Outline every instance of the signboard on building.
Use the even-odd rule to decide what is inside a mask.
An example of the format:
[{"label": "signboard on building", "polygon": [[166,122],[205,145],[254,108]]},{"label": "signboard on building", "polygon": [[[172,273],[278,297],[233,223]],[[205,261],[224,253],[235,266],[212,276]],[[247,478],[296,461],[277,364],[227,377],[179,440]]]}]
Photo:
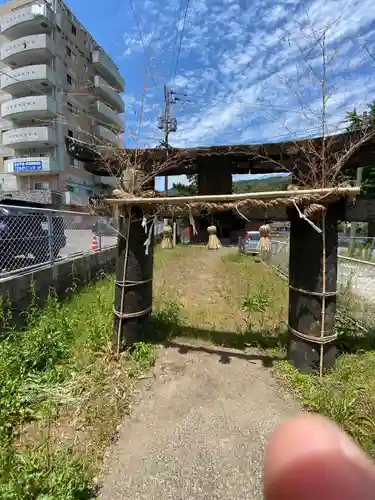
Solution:
[{"label": "signboard on building", "polygon": [[13,162],[13,171],[16,172],[27,172],[40,171],[43,169],[43,165],[42,160],[38,161],[21,161]]}]

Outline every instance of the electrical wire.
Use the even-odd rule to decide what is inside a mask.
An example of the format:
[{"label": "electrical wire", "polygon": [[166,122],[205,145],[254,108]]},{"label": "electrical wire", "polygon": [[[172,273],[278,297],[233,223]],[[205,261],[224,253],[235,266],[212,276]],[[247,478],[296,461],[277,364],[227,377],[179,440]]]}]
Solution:
[{"label": "electrical wire", "polygon": [[[175,38],[173,46],[173,51],[174,53],[174,48],[177,48],[177,44],[179,27],[181,17],[183,0],[180,0],[178,15],[176,26]],[[172,68],[171,69],[173,74],[173,70],[174,58],[173,56],[172,64]]]},{"label": "electrical wire", "polygon": [[150,61],[149,54],[148,56],[146,45],[144,41],[138,18],[135,8],[133,0],[129,0],[133,13],[137,28],[141,43],[142,44],[146,59],[148,68],[150,72],[150,76],[153,82],[153,84],[157,89],[157,85],[154,77],[153,72]]},{"label": "electrical wire", "polygon": [[[294,110],[287,106],[280,106],[268,105],[266,102],[263,106],[260,104],[254,104],[244,100],[240,98],[237,99],[238,102],[233,103],[213,97],[211,100],[215,103],[219,104],[223,104],[229,107],[236,107],[242,104],[253,108],[257,108],[266,111],[267,107],[272,110],[292,112],[295,113],[300,113],[304,110],[300,109],[294,109]],[[209,105],[208,100],[204,100],[206,96],[193,96],[186,94],[181,94],[185,97],[193,99],[196,97],[199,99],[193,101],[189,100],[185,100],[182,98],[177,98],[177,103],[179,102],[191,104],[200,104]],[[177,91],[176,94],[179,94]]]},{"label": "electrical wire", "polygon": [[175,85],[175,82],[177,71],[179,61],[181,50],[183,38],[186,24],[187,15],[190,2],[190,0],[187,0],[183,22],[183,25],[181,31],[180,41],[178,49],[176,63],[175,67],[173,80]]}]

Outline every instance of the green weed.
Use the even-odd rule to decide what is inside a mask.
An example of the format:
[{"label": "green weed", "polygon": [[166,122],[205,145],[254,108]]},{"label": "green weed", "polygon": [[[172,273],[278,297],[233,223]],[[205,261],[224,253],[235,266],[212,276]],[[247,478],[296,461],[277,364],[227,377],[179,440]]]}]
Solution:
[{"label": "green weed", "polygon": [[[145,343],[138,343],[130,353],[126,353],[117,360],[111,355],[111,344],[113,313],[113,278],[109,277],[76,294],[67,302],[61,304],[52,293],[44,311],[38,310],[35,295],[26,314],[28,325],[24,331],[16,331],[8,326],[12,323],[9,317],[1,318],[1,326],[7,326],[6,336],[0,342],[0,469],[0,500],[20,499],[27,500],[68,500],[89,498],[89,492],[93,485],[92,479],[99,465],[102,454],[127,409],[129,390],[131,386],[130,375],[139,374],[154,362],[153,348]],[[89,426],[90,433],[82,431]]]}]

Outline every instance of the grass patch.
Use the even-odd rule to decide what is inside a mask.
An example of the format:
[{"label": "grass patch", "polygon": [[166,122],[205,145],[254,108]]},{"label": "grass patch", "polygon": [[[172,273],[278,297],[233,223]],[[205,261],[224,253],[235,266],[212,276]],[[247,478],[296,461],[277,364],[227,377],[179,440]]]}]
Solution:
[{"label": "grass patch", "polygon": [[[210,252],[202,248],[191,248],[182,251],[160,252],[155,284],[156,310],[154,317],[154,329],[160,339],[182,338],[222,346],[243,349],[250,347],[261,348],[273,356],[276,352],[280,358],[286,352],[287,334],[286,325],[288,305],[287,283],[276,275],[274,271],[259,263],[257,259],[234,252]],[[323,380],[316,376],[299,374],[287,360],[274,361],[275,372],[296,395],[308,410],[324,414],[344,427],[374,459],[375,455],[375,320],[374,309],[352,294],[348,288],[342,289],[336,319],[336,328],[339,335],[339,356],[334,371],[325,375]],[[358,326],[358,319],[366,328],[367,332]]]},{"label": "grass patch", "polygon": [[[317,376],[301,374],[287,361],[278,362],[276,366],[277,372],[288,386],[296,395],[307,409],[324,415],[338,423],[358,442],[371,457],[375,459],[375,379],[373,375],[375,368],[375,324],[373,311],[370,307],[364,317],[363,302],[354,297],[346,290],[340,298],[336,316],[335,327],[338,334],[338,345],[339,355],[334,368],[321,379]],[[362,329],[354,318],[360,319],[366,330]]]},{"label": "grass patch", "polygon": [[157,262],[154,295],[154,333],[158,340],[181,338],[206,342],[217,346],[243,349],[253,346],[276,347],[284,342],[287,307],[287,289],[285,283],[268,268],[261,263],[260,259],[242,255],[233,249],[225,249],[215,252],[209,251],[203,247],[192,246],[179,248],[170,251],[160,250],[157,254]]},{"label": "grass patch", "polygon": [[308,410],[320,413],[337,422],[362,446],[371,457],[375,459],[375,383],[373,375],[375,367],[375,350],[356,354],[342,354],[336,362],[335,370],[320,379],[316,376],[306,375],[301,374],[286,361],[279,362],[277,366],[278,372],[300,399],[302,403]]},{"label": "grass patch", "polygon": [[9,500],[18,499],[69,500],[89,498],[91,494],[104,450],[128,408],[128,398],[131,387],[138,375],[154,362],[153,348],[143,343],[136,345],[134,350],[115,359],[111,352],[113,297],[113,277],[109,277],[73,296],[67,303],[60,303],[52,296],[42,314],[32,303],[28,312],[28,328],[21,332],[8,329],[6,337],[0,342],[0,375],[2,382],[0,388],[0,499]]}]

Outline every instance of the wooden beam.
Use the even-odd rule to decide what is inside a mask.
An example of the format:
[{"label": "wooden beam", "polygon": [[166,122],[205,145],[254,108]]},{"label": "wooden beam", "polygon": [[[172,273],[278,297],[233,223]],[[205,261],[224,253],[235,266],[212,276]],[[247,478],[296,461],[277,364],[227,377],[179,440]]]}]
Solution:
[{"label": "wooden beam", "polygon": [[300,198],[307,196],[321,195],[323,197],[330,194],[347,195],[358,195],[360,192],[360,187],[338,187],[336,188],[325,188],[297,190],[275,191],[259,192],[218,195],[205,195],[170,197],[156,197],[148,198],[144,197],[122,198],[124,199],[114,198],[106,199],[105,202],[110,205],[126,205],[131,206],[160,205],[164,204],[173,205],[183,205],[189,203],[220,203],[250,200],[250,199],[259,200],[273,200],[279,198],[296,198],[296,202]]}]

